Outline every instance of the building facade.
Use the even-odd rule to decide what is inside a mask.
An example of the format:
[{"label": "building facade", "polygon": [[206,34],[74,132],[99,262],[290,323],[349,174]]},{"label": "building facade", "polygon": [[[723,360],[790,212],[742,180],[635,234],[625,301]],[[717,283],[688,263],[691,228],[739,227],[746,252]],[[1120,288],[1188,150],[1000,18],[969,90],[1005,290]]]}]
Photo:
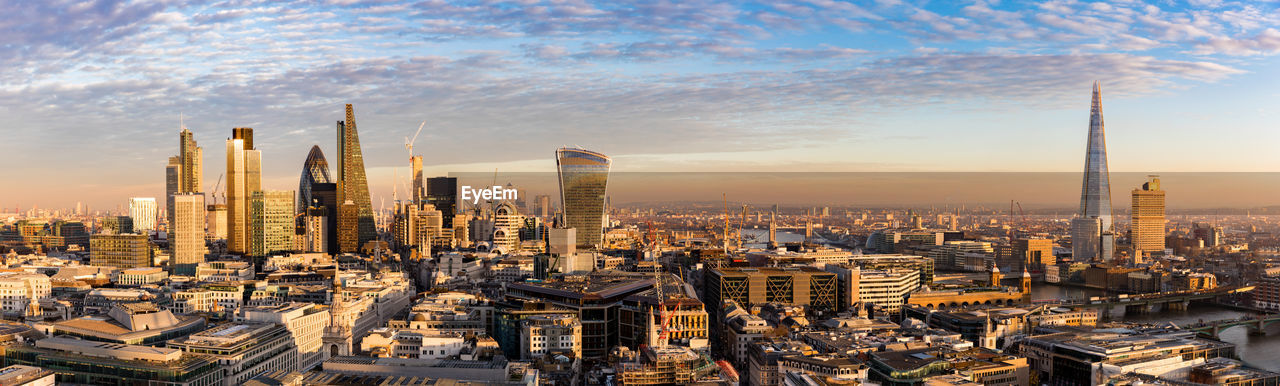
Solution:
[{"label": "building facade", "polygon": [[608,176],[611,165],[611,159],[603,154],[582,149],[560,148],[556,153],[561,201],[564,217],[565,228],[576,228],[576,243],[579,248],[596,248],[602,243],[606,207],[605,203],[607,191]]}]

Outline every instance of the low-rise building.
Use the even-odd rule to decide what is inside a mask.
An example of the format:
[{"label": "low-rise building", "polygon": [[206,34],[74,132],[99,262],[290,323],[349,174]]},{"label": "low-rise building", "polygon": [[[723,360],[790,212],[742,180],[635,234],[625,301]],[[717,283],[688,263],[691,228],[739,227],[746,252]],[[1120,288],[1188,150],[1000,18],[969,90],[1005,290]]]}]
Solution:
[{"label": "low-rise building", "polygon": [[547,314],[549,315],[534,315],[524,319],[524,324],[521,330],[521,351],[524,359],[531,359],[548,354],[567,354],[571,358],[582,358],[582,325],[575,316]]},{"label": "low-rise building", "polygon": [[233,386],[242,384],[257,375],[269,371],[297,369],[297,351],[290,333],[284,326],[273,323],[238,322],[220,325],[184,338],[169,341],[167,347],[187,352],[208,355],[216,359],[222,369],[222,386]]},{"label": "low-rise building", "polygon": [[74,384],[140,384],[174,386],[205,386],[222,384],[222,373],[216,358],[207,355],[188,353],[175,349],[102,342],[63,337],[54,337],[36,341],[34,345],[11,345],[4,347],[3,354],[6,364],[30,366],[56,370],[57,383]]},{"label": "low-rise building", "polygon": [[163,282],[169,275],[163,268],[157,267],[148,267],[144,268],[131,268],[122,270],[116,277],[115,281],[118,286],[139,286]]},{"label": "low-rise building", "polygon": [[324,330],[330,323],[330,315],[327,308],[308,303],[287,303],[279,305],[264,307],[246,307],[241,309],[237,319],[246,321],[261,322],[269,322],[282,325],[289,330],[298,353],[297,365],[294,371],[307,371],[319,365],[325,357],[322,347],[322,341]]}]

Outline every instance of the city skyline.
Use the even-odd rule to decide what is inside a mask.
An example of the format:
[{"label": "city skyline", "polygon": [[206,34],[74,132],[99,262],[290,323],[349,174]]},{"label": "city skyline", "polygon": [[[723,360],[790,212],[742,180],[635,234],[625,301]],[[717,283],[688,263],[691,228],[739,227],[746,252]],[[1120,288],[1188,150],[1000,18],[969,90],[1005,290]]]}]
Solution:
[{"label": "city skyline", "polygon": [[[1264,147],[1280,137],[1266,121],[1276,113],[1276,4],[1137,4],[1087,3],[923,5],[904,3],[859,6],[846,3],[698,4],[515,5],[492,16],[458,5],[357,4],[238,8],[198,5],[105,4],[72,8],[49,21],[93,26],[71,31],[49,24],[49,35],[6,27],[11,65],[32,69],[0,79],[5,108],[19,126],[0,150],[22,160],[56,147],[62,156],[3,172],[7,181],[26,181],[24,189],[4,189],[0,207],[69,207],[79,200],[100,209],[134,196],[162,196],[160,173],[182,116],[198,142],[223,140],[229,127],[255,127],[263,154],[263,188],[287,190],[312,144],[333,155],[331,113],[343,103],[361,104],[370,188],[375,199],[389,197],[394,173],[408,171],[401,143],[423,119],[428,123],[418,143],[427,176],[469,171],[555,171],[546,151],[573,143],[612,155],[618,171],[1072,171],[1079,169],[1081,90],[1096,78],[1108,88],[1113,170],[1142,173],[1272,170],[1279,158]],[[52,15],[57,5],[22,4],[18,14]],[[220,166],[222,152],[208,152],[201,163]],[[201,186],[211,187],[220,170],[205,170]],[[77,198],[70,191],[96,190],[102,199]],[[318,79],[357,87],[315,88]],[[1152,136],[1162,138],[1162,147],[1141,146]],[[1168,149],[1196,147],[1195,158]],[[79,66],[58,64],[73,54]],[[327,21],[344,28],[316,30]],[[482,144],[489,152],[464,151]],[[918,149],[909,158],[900,149]]]}]

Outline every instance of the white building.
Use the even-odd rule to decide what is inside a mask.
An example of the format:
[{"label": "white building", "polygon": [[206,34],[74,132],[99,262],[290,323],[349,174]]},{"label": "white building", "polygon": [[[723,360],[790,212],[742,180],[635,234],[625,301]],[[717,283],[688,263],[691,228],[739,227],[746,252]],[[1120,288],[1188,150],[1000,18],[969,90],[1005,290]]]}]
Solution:
[{"label": "white building", "polygon": [[290,371],[297,368],[298,353],[290,333],[284,326],[272,323],[241,322],[224,324],[182,338],[169,341],[168,348],[214,356],[222,369],[222,386],[237,386],[265,372]]},{"label": "white building", "polygon": [[122,286],[138,286],[162,282],[168,277],[168,273],[162,268],[158,267],[146,267],[142,268],[132,268],[121,270],[115,279],[116,284]]},{"label": "white building", "polygon": [[224,288],[196,288],[174,293],[171,309],[174,313],[183,314],[198,312],[224,312],[229,310],[233,311],[237,310],[244,305],[243,294],[243,286],[233,286]]},{"label": "white building", "polygon": [[441,359],[461,354],[468,346],[464,338],[458,334],[447,334],[423,330],[378,328],[370,332],[361,342],[361,350],[372,356],[386,358]]},{"label": "white building", "polygon": [[50,277],[42,274],[35,274],[7,272],[0,274],[0,301],[2,313],[6,316],[38,316],[40,312],[39,301],[46,299],[52,300],[52,289]]},{"label": "white building", "polygon": [[130,216],[133,222],[133,228],[136,232],[146,234],[147,231],[157,230],[158,209],[155,197],[135,197],[130,199],[129,208],[130,206]]},{"label": "white building", "polygon": [[522,357],[526,359],[532,359],[551,353],[573,353],[572,358],[582,358],[582,323],[575,317],[566,315],[549,314],[528,316],[522,323],[520,340]]},{"label": "white building", "polygon": [[872,304],[883,307],[890,314],[899,312],[910,293],[920,288],[919,270],[909,269],[892,269],[890,270],[855,270],[858,274],[858,291],[852,301],[854,303]]},{"label": "white building", "polygon": [[330,324],[330,315],[328,310],[310,303],[289,303],[277,306],[267,307],[252,307],[242,308],[236,319],[259,322],[269,322],[283,325],[290,331],[298,353],[297,365],[294,371],[305,372],[320,364],[325,359],[322,350],[322,340],[325,327]]}]

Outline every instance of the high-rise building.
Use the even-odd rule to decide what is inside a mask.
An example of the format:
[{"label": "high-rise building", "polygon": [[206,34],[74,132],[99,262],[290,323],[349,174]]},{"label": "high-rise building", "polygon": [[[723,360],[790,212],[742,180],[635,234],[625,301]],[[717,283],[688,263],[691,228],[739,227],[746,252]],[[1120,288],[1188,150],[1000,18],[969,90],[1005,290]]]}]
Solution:
[{"label": "high-rise building", "polygon": [[328,208],[321,206],[308,207],[303,213],[302,220],[302,234],[303,244],[302,251],[307,252],[316,252],[327,253],[329,250],[329,238],[331,238],[329,231],[329,220],[332,216],[329,215]]},{"label": "high-rise building", "polygon": [[316,145],[311,148],[304,163],[302,173],[300,178],[298,194],[297,211],[301,213],[314,204],[311,192],[313,185],[323,183],[333,183],[328,164],[320,148]]},{"label": "high-rise building", "polygon": [[[166,176],[166,220],[170,243],[170,252],[175,258],[174,263],[179,264],[177,256],[181,254],[192,263],[202,262],[205,251],[204,245],[206,220],[203,195],[201,187],[202,171],[202,149],[197,145],[192,133],[182,123],[180,133],[179,154],[170,158]],[[188,219],[180,229],[177,225],[178,219],[178,195],[192,195],[199,194],[199,206],[186,208]],[[197,199],[192,197],[184,197],[183,203],[189,205]],[[172,241],[178,239],[184,240],[178,244]],[[181,251],[176,250],[180,246],[187,249]],[[197,213],[199,216],[190,216]]]},{"label": "high-rise building", "polygon": [[234,128],[232,138],[227,141],[227,185],[226,189],[227,221],[227,248],[230,253],[239,254],[249,254],[249,216],[248,199],[250,194],[261,189],[261,153],[253,148],[253,128]]},{"label": "high-rise building", "polygon": [[183,125],[180,134],[180,151],[179,155],[181,168],[179,188],[179,192],[184,193],[189,193],[202,192],[202,159],[203,155],[202,148],[198,146],[191,132]]},{"label": "high-rise building", "polygon": [[454,218],[457,213],[457,194],[458,190],[457,179],[453,177],[433,177],[426,180],[427,203],[433,206],[440,211],[443,217],[443,228],[454,228]]},{"label": "high-rise building", "polygon": [[1011,259],[1002,265],[1016,271],[1026,269],[1026,270],[1043,271],[1047,266],[1056,265],[1056,259],[1053,253],[1053,240],[1045,238],[1021,238],[1012,240],[1011,245]]},{"label": "high-rise building", "polygon": [[1141,256],[1145,253],[1162,252],[1165,248],[1165,191],[1161,190],[1159,176],[1149,176],[1149,181],[1145,183],[1138,189],[1132,190],[1131,216],[1132,220],[1130,235],[1135,257]]},{"label": "high-rise building", "polygon": [[1079,212],[1071,223],[1073,258],[1077,261],[1088,261],[1109,262],[1114,254],[1114,235],[1105,139],[1105,133],[1101,103],[1100,83],[1094,82],[1088,139]]},{"label": "high-rise building", "polygon": [[110,266],[119,268],[152,267],[152,249],[147,236],[138,234],[99,234],[90,236],[90,265],[97,266]]},{"label": "high-rise building", "polygon": [[134,233],[132,217],[124,216],[110,216],[101,218],[99,226],[100,230],[99,233],[114,234]]},{"label": "high-rise building", "polygon": [[608,176],[612,160],[603,154],[582,149],[562,148],[556,151],[556,156],[561,196],[561,205],[564,215],[564,228],[576,228],[577,245],[581,248],[594,248],[599,246],[602,242],[605,217],[605,200]]},{"label": "high-rise building", "polygon": [[166,183],[166,192],[165,196],[166,204],[166,224],[171,230],[173,222],[173,203],[170,198],[174,195],[180,193],[181,179],[181,159],[177,156],[171,156],[165,169]]},{"label": "high-rise building", "polygon": [[253,256],[265,256],[270,253],[291,250],[293,246],[293,237],[295,233],[294,206],[294,191],[263,191],[259,190],[252,193],[250,200],[250,248],[249,253]]},{"label": "high-rise building", "polygon": [[374,218],[361,149],[352,104],[346,104],[346,121],[337,121],[339,159],[338,202],[345,206],[349,201],[355,210],[338,210],[338,230],[339,252],[357,252],[368,241],[375,239],[376,233]]},{"label": "high-rise building", "polygon": [[212,204],[207,205],[206,222],[206,237],[211,240],[226,239],[228,231],[227,228],[227,215],[228,213],[226,204]]},{"label": "high-rise building", "polygon": [[413,183],[411,196],[413,204],[423,204],[424,184],[422,170],[422,156],[411,156],[410,158],[412,178]]},{"label": "high-rise building", "polygon": [[133,228],[139,232],[145,232],[157,229],[157,204],[154,197],[135,197],[130,199],[130,216],[133,222]]},{"label": "high-rise building", "polygon": [[551,206],[551,201],[549,195],[538,195],[536,198],[537,207],[536,212],[537,217],[544,218],[549,218],[553,212]]},{"label": "high-rise building", "polygon": [[206,210],[203,193],[185,193],[171,196],[169,200],[173,203],[174,209],[172,216],[174,222],[170,225],[170,235],[169,240],[171,252],[171,264],[176,265],[194,265],[205,261],[206,247],[204,230]]}]

